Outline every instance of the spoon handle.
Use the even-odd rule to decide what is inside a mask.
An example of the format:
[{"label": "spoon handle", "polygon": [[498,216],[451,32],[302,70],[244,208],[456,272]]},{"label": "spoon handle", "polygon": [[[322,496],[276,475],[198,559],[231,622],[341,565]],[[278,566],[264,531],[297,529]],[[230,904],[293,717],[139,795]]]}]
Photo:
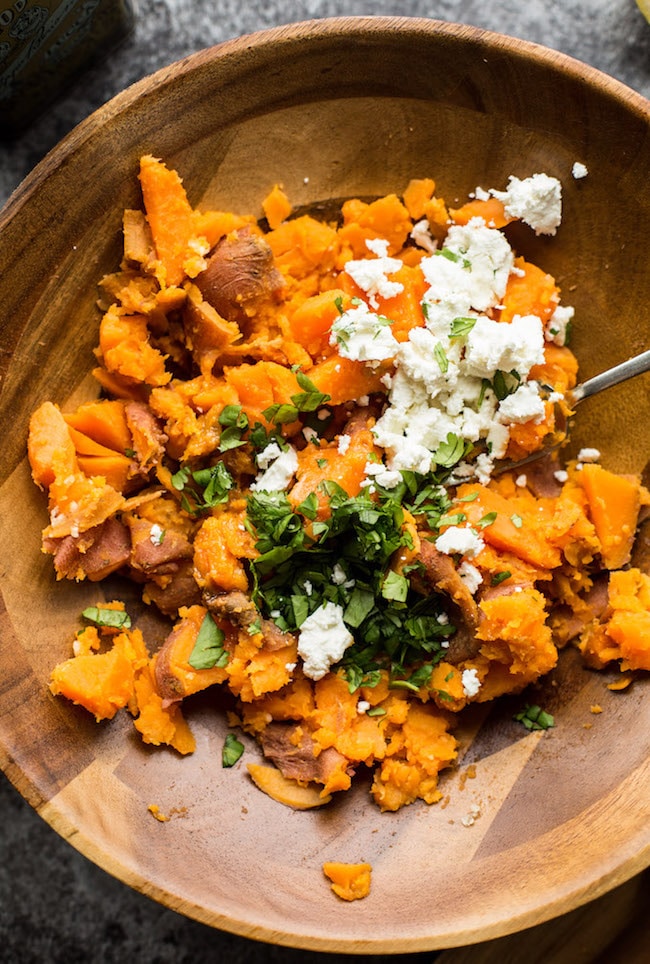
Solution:
[{"label": "spoon handle", "polygon": [[650,370],[650,349],[636,356],[583,382],[575,387],[571,393],[571,400],[574,405],[582,400],[620,383],[632,377]]}]

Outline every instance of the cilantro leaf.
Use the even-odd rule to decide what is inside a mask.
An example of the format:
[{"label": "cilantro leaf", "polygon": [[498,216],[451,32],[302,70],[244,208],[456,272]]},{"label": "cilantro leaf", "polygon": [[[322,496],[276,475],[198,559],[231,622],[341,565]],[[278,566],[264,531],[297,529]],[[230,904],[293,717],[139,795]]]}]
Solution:
[{"label": "cilantro leaf", "polygon": [[88,607],[82,611],[82,616],[90,622],[99,627],[105,627],[123,629],[127,629],[131,627],[131,619],[127,612],[122,610],[100,607]]},{"label": "cilantro leaf", "polygon": [[189,665],[198,670],[225,666],[228,661],[228,652],[224,649],[223,644],[225,637],[223,632],[216,624],[210,613],[206,613],[200,628],[193,648],[188,660]]},{"label": "cilantro leaf", "polygon": [[515,720],[522,723],[528,730],[545,730],[551,728],[555,725],[554,717],[536,704],[531,705],[527,704],[524,709],[514,716]]},{"label": "cilantro leaf", "polygon": [[225,768],[230,768],[240,759],[244,752],[244,745],[231,733],[227,733],[222,750],[222,766]]}]

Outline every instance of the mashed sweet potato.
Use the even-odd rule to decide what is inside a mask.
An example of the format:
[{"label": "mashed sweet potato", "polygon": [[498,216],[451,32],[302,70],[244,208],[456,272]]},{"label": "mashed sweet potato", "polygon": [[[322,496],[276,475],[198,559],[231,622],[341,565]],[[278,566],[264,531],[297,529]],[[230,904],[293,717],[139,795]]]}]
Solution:
[{"label": "mashed sweet potato", "polygon": [[[182,711],[185,699],[210,686],[226,686],[238,701],[238,725],[257,738],[279,779],[258,772],[261,787],[292,806],[291,786],[310,789],[292,805],[313,806],[348,788],[361,766],[375,770],[371,793],[382,811],[439,799],[438,774],[456,760],[455,722],[465,705],[521,691],[555,666],[561,646],[576,645],[591,668],[619,662],[623,670],[650,670],[650,575],[629,563],[650,498],[638,478],[616,476],[591,452],[564,468],[550,455],[518,472],[496,472],[501,460],[529,455],[554,436],[578,367],[566,338],[572,314],[552,277],[513,252],[501,228],[514,218],[501,191],[476,198],[450,212],[429,178],[370,203],[351,198],[336,223],[291,216],[291,203],[277,185],[263,202],[265,220],[192,208],[178,175],[152,156],[141,161],[143,211],[125,211],[123,262],[101,282],[104,301],[95,372],[103,396],[69,413],[48,400],[33,414],[27,448],[35,482],[48,493],[50,518],[42,539],[59,579],[95,580],[117,572],[141,585],[144,601],[171,617],[170,636],[152,653],[119,601],[87,609],[70,658],[53,669],[51,691],[85,707],[100,721],[126,708],[145,741],[191,753],[195,743]],[[329,873],[345,900],[367,893],[370,868],[349,877],[332,864]],[[549,203],[557,201],[558,183],[549,178]]]}]

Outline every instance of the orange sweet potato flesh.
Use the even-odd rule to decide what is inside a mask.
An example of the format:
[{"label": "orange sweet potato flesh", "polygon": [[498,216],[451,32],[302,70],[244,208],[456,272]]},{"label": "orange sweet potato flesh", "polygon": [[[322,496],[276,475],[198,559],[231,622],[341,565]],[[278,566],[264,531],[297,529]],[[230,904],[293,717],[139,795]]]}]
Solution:
[{"label": "orange sweet potato flesh", "polygon": [[262,202],[262,207],[266,218],[270,228],[275,230],[290,214],[293,206],[280,186],[276,184]]},{"label": "orange sweet potato flesh", "polygon": [[140,630],[122,632],[114,637],[111,649],[103,653],[82,653],[57,665],[51,675],[50,690],[56,695],[61,695],[82,706],[94,715],[96,720],[111,719],[120,708],[135,705],[135,682],[136,672],[146,665],[148,656]]},{"label": "orange sweet potato flesh", "polygon": [[28,456],[34,481],[38,485],[47,488],[51,485],[55,477],[54,464],[58,464],[65,472],[74,473],[78,467],[75,448],[66,421],[59,408],[50,401],[45,401],[35,410],[30,419],[28,441]]},{"label": "orange sweet potato flesh", "polygon": [[165,357],[150,343],[146,317],[142,315],[124,315],[114,305],[104,316],[100,324],[100,348],[104,364],[108,371],[155,386],[165,385],[172,377],[165,369]]},{"label": "orange sweet potato flesh", "polygon": [[309,373],[310,378],[320,391],[330,395],[329,404],[336,405],[355,400],[382,390],[383,386],[381,380],[385,370],[381,366],[376,369],[372,369],[364,363],[336,355],[332,355],[312,368]]},{"label": "orange sweet potato flesh", "polygon": [[244,527],[245,515],[243,511],[224,511],[205,520],[194,540],[194,562],[197,579],[202,587],[225,592],[235,590],[248,591],[248,578],[242,560],[255,558],[258,554],[254,546],[254,539]]},{"label": "orange sweet potato flesh", "polygon": [[195,232],[195,218],[180,178],[176,172],[167,168],[163,163],[150,155],[141,158],[139,175],[147,218],[152,234],[157,256],[164,269],[166,286],[179,285],[185,277],[184,264],[188,254],[188,245]]},{"label": "orange sweet potato flesh", "polygon": [[66,414],[65,419],[68,425],[87,436],[106,448],[122,453],[131,447],[132,442],[131,433],[127,424],[124,401],[104,399],[104,400],[83,404],[76,409],[74,413]]},{"label": "orange sweet potato flesh", "polygon": [[343,900],[350,901],[367,897],[370,891],[372,866],[368,863],[360,863],[324,862],[323,867],[323,872],[329,878],[333,892]]},{"label": "orange sweet potato flesh", "polygon": [[503,301],[504,308],[501,313],[500,320],[509,321],[517,314],[524,316],[534,314],[541,318],[543,322],[547,322],[555,310],[559,302],[559,291],[553,277],[538,267],[526,261],[521,256],[515,259],[516,272],[512,272],[509,276]]},{"label": "orange sweet potato flesh", "polygon": [[183,755],[191,753],[195,750],[196,744],[192,733],[182,714],[180,706],[177,702],[166,706],[155,686],[155,669],[157,657],[137,675],[134,685],[138,715],[133,724],[145,743],[157,746],[164,744],[171,746]]},{"label": "orange sweet potato flesh", "polygon": [[[484,541],[502,551],[509,551],[526,562],[543,569],[550,569],[560,565],[561,557],[559,550],[549,542],[535,517],[527,518],[518,513],[509,501],[491,488],[475,484],[461,486],[457,493],[459,499],[463,500],[456,505],[466,515],[468,524],[479,528]],[[512,519],[512,515],[521,515],[523,524],[518,527]],[[495,512],[494,520],[487,525],[482,526],[482,521],[491,516]],[[464,501],[469,498],[474,501]]]},{"label": "orange sweet potato flesh", "polygon": [[404,191],[403,196],[404,204],[411,218],[416,221],[424,217],[427,204],[431,199],[435,190],[435,181],[430,178],[411,179]]},{"label": "orange sweet potato flesh", "polygon": [[451,218],[456,224],[465,225],[474,217],[482,217],[488,226],[496,228],[504,227],[513,219],[505,214],[503,202],[494,197],[483,200],[477,199],[471,200],[464,205],[457,209],[450,209],[449,213]]},{"label": "orange sweet potato flesh", "polygon": [[293,313],[290,319],[290,327],[292,335],[297,342],[306,348],[313,359],[325,354],[330,354],[329,337],[332,324],[339,316],[339,304],[344,311],[349,301],[343,288],[334,288],[309,297],[304,300]]},{"label": "orange sweet potato flesh", "polygon": [[585,464],[578,476],[579,481],[587,496],[590,515],[601,544],[601,555],[605,566],[609,569],[619,569],[629,561],[634,541],[640,505],[640,485],[637,479],[616,475],[597,464]]}]

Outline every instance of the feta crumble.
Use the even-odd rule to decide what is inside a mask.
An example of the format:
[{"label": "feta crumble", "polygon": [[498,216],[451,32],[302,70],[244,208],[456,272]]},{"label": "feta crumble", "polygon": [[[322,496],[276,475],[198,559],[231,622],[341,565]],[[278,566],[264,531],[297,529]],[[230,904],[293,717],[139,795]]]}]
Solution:
[{"label": "feta crumble", "polygon": [[582,463],[586,462],[591,463],[599,461],[601,454],[599,450],[595,448],[582,448],[578,453],[577,460]]},{"label": "feta crumble", "polygon": [[337,451],[341,455],[345,455],[350,445],[351,441],[351,436],[347,434],[341,434],[338,439]]},{"label": "feta crumble", "polygon": [[150,527],[149,538],[151,543],[155,546],[160,546],[164,539],[164,530],[159,524],[155,523]]},{"label": "feta crumble", "polygon": [[483,578],[480,572],[475,566],[465,560],[458,568],[458,574],[469,591],[473,595],[475,594],[483,582]]},{"label": "feta crumble", "polygon": [[[251,491],[282,491],[286,489],[298,467],[298,458],[296,450],[290,445],[286,451],[282,451],[276,443],[271,443],[257,457],[258,465],[266,469],[259,474],[250,486]],[[275,454],[276,448],[279,454]]]},{"label": "feta crumble", "polygon": [[534,315],[521,316],[516,314],[510,323],[506,324],[492,320],[484,316],[479,317],[467,337],[465,362],[467,371],[476,377],[491,379],[497,371],[509,372],[515,370],[522,379],[526,378],[533,366],[544,362],[544,337],[541,319]]},{"label": "feta crumble", "polygon": [[401,260],[387,256],[388,242],[380,239],[371,239],[366,241],[366,245],[371,252],[378,256],[374,259],[349,260],[344,266],[344,270],[367,296],[371,306],[377,308],[379,304],[378,297],[385,299],[390,299],[403,291],[403,285],[399,282],[389,280],[388,275],[397,272],[402,266]]},{"label": "feta crumble", "polygon": [[464,669],[461,676],[462,687],[464,695],[471,698],[477,695],[481,686],[481,685],[476,668]]},{"label": "feta crumble", "polygon": [[547,324],[545,331],[545,339],[561,347],[566,345],[569,327],[575,312],[573,306],[566,306],[558,305],[555,309]]},{"label": "feta crumble", "polygon": [[331,329],[330,344],[337,347],[339,355],[353,360],[366,361],[381,361],[392,357],[396,354],[399,344],[392,334],[389,320],[370,311],[367,303],[363,302],[347,310],[334,321]]},{"label": "feta crumble", "polygon": [[300,628],[298,639],[298,653],[303,661],[303,673],[309,678],[316,681],[324,677],[331,666],[342,658],[346,650],[354,641],[353,637],[344,622],[342,607],[332,602],[326,602],[305,619]]},{"label": "feta crumble", "polygon": [[479,554],[485,545],[483,538],[469,527],[450,526],[435,540],[435,546],[438,551],[447,554],[459,554],[470,559]]},{"label": "feta crumble", "polygon": [[574,179],[581,179],[587,176],[588,170],[586,166],[582,162],[576,161],[572,167],[572,175]]},{"label": "feta crumble", "polygon": [[561,221],[561,185],[558,179],[543,173],[538,173],[522,180],[511,174],[506,191],[491,190],[491,194],[503,202],[505,214],[510,217],[518,218],[531,227],[537,235],[554,235]]},{"label": "feta crumble", "polygon": [[501,401],[498,410],[498,417],[502,422],[521,424],[531,421],[538,423],[542,421],[545,415],[545,406],[544,401],[539,392],[539,384],[533,380],[519,386],[516,391]]}]

